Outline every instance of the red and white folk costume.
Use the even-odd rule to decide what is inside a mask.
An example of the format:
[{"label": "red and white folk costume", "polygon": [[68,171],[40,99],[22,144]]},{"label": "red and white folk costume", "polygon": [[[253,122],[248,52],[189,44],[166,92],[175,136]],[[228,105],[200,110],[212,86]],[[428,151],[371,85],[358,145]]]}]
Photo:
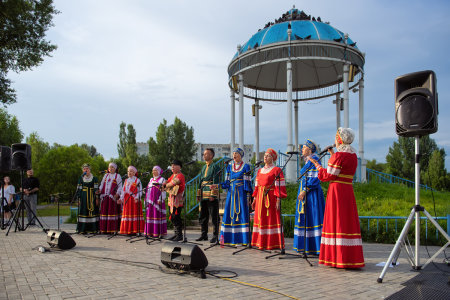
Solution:
[{"label": "red and white folk costume", "polygon": [[336,138],[337,142],[344,143],[336,147],[340,152],[334,153],[329,160],[327,169],[320,167],[318,176],[321,181],[329,181],[330,183],[328,190],[325,209],[319,260],[319,264],[323,264],[329,266],[339,268],[360,268],[365,266],[363,252],[359,220],[355,198],[352,183],[357,166],[357,157],[354,150],[350,145],[353,140],[351,129],[345,128],[339,128],[338,135]]},{"label": "red and white folk costume", "polygon": [[121,210],[121,205],[117,203],[116,199],[113,198],[116,195],[120,196],[122,188],[122,180],[120,174],[116,173],[112,174],[108,172],[103,178],[99,187],[101,204],[100,205],[100,220],[99,225],[101,233],[114,233],[119,231],[120,220]]},{"label": "red and white folk costume", "polygon": [[[258,172],[255,183],[255,189],[252,195],[254,197],[255,205],[253,229],[251,245],[259,249],[271,250],[272,249],[283,249],[285,247],[281,221],[281,212],[276,208],[277,198],[286,198],[287,195],[284,176],[280,168],[274,165],[261,168]],[[275,182],[275,178],[280,174],[279,178]],[[276,160],[276,151],[275,156],[273,160]]]},{"label": "red and white folk costume", "polygon": [[123,202],[123,210],[120,230],[120,234],[125,234],[129,235],[131,234],[142,233],[144,230],[144,220],[142,210],[142,204],[140,200],[142,192],[142,186],[140,181],[138,177],[133,176],[126,179],[124,184],[120,198]]}]

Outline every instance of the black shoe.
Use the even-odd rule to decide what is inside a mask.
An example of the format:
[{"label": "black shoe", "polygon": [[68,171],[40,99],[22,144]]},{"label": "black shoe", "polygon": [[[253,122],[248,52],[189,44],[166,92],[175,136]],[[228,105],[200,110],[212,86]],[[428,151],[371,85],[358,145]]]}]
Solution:
[{"label": "black shoe", "polygon": [[179,235],[177,236],[172,240],[178,242],[183,240],[183,239],[182,235]]},{"label": "black shoe", "polygon": [[201,235],[200,237],[195,240],[196,241],[204,241],[208,240],[208,239],[207,235]]},{"label": "black shoe", "polygon": [[175,240],[177,237],[177,235],[174,235],[169,238],[167,239],[170,240]]},{"label": "black shoe", "polygon": [[214,244],[218,242],[217,236],[213,236],[213,237],[210,241],[211,244]]}]

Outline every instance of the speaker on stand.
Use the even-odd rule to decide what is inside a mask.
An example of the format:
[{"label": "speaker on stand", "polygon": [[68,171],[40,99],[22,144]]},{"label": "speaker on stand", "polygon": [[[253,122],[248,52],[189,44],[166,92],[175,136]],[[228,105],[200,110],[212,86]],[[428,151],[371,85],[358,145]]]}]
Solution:
[{"label": "speaker on stand", "polygon": [[398,136],[410,137],[421,136],[437,132],[438,128],[437,116],[438,114],[438,97],[436,89],[436,76],[434,72],[428,70],[408,74],[398,77],[395,81],[395,112],[396,132]]}]

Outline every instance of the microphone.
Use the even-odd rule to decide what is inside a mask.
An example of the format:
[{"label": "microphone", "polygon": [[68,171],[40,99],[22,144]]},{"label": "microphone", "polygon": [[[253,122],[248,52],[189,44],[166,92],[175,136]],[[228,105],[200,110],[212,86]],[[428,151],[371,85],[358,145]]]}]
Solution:
[{"label": "microphone", "polygon": [[322,150],[319,154],[319,155],[323,155],[325,153],[330,149],[334,148],[336,145],[334,144],[329,146],[328,146],[323,149],[325,150]]},{"label": "microphone", "polygon": [[128,177],[128,175],[126,174],[120,178],[125,179],[129,178]]},{"label": "microphone", "polygon": [[108,173],[110,172],[107,170],[103,170],[98,172],[101,174]]},{"label": "microphone", "polygon": [[84,177],[87,173],[88,172],[83,172],[82,177]]},{"label": "microphone", "polygon": [[190,162],[184,164],[184,166],[187,166],[192,164],[198,161],[194,160]]},{"label": "microphone", "polygon": [[288,152],[285,153],[291,155],[298,154],[300,153],[298,151],[290,151]]},{"label": "microphone", "polygon": [[229,159],[225,161],[224,160],[224,164],[227,164],[233,160],[234,159]]},{"label": "microphone", "polygon": [[144,172],[144,174],[143,172],[141,176],[146,176],[150,174],[150,172]]},{"label": "microphone", "polygon": [[255,163],[255,167],[257,167],[263,163],[263,161],[258,161]]}]

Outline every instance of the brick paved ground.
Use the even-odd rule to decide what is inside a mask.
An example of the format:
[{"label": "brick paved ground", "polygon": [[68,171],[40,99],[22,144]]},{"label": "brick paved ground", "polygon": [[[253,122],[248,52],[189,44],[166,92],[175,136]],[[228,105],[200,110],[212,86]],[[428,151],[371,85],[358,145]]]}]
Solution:
[{"label": "brick paved ground", "polygon": [[[215,247],[204,252],[209,262],[207,271],[218,270],[231,270],[239,275],[235,280],[273,290],[281,294],[209,276],[205,280],[188,275],[177,275],[161,272],[159,268],[168,271],[160,262],[162,243],[157,242],[148,245],[143,241],[132,243],[126,242],[124,237],[115,237],[108,241],[105,236],[97,236],[90,238],[78,235],[72,235],[77,244],[72,250],[41,253],[33,249],[40,245],[48,247],[45,233],[38,227],[32,227],[23,232],[12,232],[5,237],[6,230],[0,231],[0,299],[105,299],[122,298],[145,299],[238,299],[288,299],[287,295],[301,299],[382,299],[404,288],[402,284],[419,273],[412,272],[403,250],[399,260],[400,265],[389,269],[382,284],[376,282],[382,269],[377,263],[386,261],[393,246],[378,244],[364,244],[364,253],[366,260],[366,267],[361,270],[340,270],[318,265],[317,258],[311,258],[312,267],[303,259],[265,259],[266,253],[251,249],[232,256],[234,249]],[[50,228],[56,228],[56,218],[43,218]],[[74,225],[63,224],[62,229],[69,233],[74,231]],[[191,242],[198,236],[198,232],[188,231],[188,238]],[[287,248],[291,253],[292,239],[287,239]],[[429,247],[430,251],[435,252],[438,247]],[[422,257],[422,264],[426,260],[425,251]],[[436,260],[441,262],[443,258],[442,253]]]}]

